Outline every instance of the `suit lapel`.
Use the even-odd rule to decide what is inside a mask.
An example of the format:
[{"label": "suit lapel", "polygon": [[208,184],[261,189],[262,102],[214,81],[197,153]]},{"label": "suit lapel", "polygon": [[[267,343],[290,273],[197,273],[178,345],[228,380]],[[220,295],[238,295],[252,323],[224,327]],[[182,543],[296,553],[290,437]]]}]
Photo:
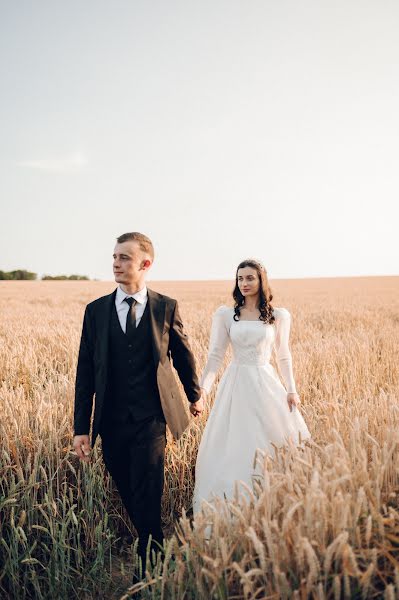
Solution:
[{"label": "suit lapel", "polygon": [[152,333],[152,342],[155,365],[158,366],[160,355],[161,341],[164,325],[166,303],[160,298],[158,294],[152,290],[148,289],[148,300]]},{"label": "suit lapel", "polygon": [[99,353],[101,361],[106,365],[108,358],[109,336],[109,331],[111,316],[111,312],[115,303],[116,290],[106,297],[103,304],[101,312],[101,318],[98,319],[97,328],[97,336],[98,334],[100,352]]}]

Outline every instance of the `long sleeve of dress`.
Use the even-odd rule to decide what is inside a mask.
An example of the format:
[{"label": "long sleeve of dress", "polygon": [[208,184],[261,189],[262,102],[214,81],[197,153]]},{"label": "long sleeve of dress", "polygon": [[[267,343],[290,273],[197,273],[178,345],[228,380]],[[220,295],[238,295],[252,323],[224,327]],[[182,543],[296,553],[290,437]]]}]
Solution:
[{"label": "long sleeve of dress", "polygon": [[291,320],[291,316],[288,310],[283,308],[280,308],[275,311],[276,321],[276,336],[275,347],[277,363],[285,384],[288,393],[296,393],[296,389],[292,365],[292,358],[289,346],[289,340]]},{"label": "long sleeve of dress", "polygon": [[207,362],[205,366],[204,370],[200,379],[200,387],[204,389],[208,394],[213,384],[216,376],[216,375],[223,362],[230,339],[227,320],[226,318],[229,308],[221,305],[215,312],[213,316],[211,330],[208,354]]}]

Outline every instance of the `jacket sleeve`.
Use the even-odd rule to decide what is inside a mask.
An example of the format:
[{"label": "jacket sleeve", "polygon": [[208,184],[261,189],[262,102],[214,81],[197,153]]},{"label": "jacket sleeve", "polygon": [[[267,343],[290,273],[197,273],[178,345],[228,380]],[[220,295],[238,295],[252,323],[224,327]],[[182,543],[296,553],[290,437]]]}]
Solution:
[{"label": "jacket sleeve", "polygon": [[85,311],[82,330],[78,359],[76,376],[75,389],[74,422],[74,434],[77,435],[89,434],[90,428],[90,420],[93,403],[94,389],[95,391],[93,360],[93,329],[89,310],[87,306]]},{"label": "jacket sleeve", "polygon": [[275,311],[276,315],[276,333],[275,350],[277,363],[285,384],[288,393],[296,393],[296,389],[292,365],[292,358],[289,346],[289,340],[291,320],[291,316],[288,310],[284,308],[281,308]]},{"label": "jacket sleeve", "polygon": [[173,364],[183,385],[188,400],[193,403],[200,399],[201,393],[196,372],[195,361],[188,339],[188,335],[185,332],[182,320],[180,314],[177,301],[173,311],[171,322],[169,336],[169,349],[173,362]]},{"label": "jacket sleeve", "polygon": [[216,375],[223,362],[230,339],[229,334],[228,325],[226,321],[226,316],[230,308],[221,305],[214,313],[212,321],[209,346],[207,362],[200,380],[200,386],[208,393],[209,393],[216,377]]}]

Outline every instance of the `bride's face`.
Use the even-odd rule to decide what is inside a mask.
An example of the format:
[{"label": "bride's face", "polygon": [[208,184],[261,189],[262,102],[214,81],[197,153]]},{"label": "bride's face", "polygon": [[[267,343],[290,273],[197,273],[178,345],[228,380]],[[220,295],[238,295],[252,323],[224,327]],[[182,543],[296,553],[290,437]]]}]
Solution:
[{"label": "bride's face", "polygon": [[260,285],[258,274],[254,268],[250,267],[245,267],[238,270],[237,278],[238,284],[241,294],[245,297],[258,295],[259,291]]}]

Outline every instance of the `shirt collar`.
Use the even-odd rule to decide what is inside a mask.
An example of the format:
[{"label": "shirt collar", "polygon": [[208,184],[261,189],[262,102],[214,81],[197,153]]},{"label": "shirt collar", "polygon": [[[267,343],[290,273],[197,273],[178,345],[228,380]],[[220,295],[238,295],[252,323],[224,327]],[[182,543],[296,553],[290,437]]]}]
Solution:
[{"label": "shirt collar", "polygon": [[127,294],[118,286],[116,294],[116,302],[120,304],[124,301],[126,297],[133,297],[138,303],[142,304],[144,303],[146,299],[148,294],[146,285],[144,285],[144,287],[140,290],[134,294]]}]

